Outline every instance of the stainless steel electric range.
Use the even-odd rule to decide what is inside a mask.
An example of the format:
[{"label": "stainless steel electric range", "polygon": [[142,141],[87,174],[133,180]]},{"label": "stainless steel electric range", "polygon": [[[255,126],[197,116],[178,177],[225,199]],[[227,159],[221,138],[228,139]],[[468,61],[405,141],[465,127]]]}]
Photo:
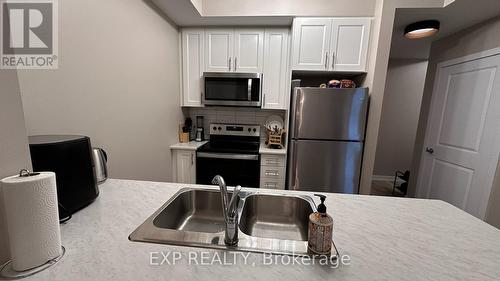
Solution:
[{"label": "stainless steel electric range", "polygon": [[219,124],[210,124],[210,141],[197,150],[196,167],[196,184],[210,184],[215,175],[221,175],[225,180],[227,185],[233,186],[238,185],[246,187],[259,187],[260,177],[260,160],[259,156],[260,134],[260,125]]}]

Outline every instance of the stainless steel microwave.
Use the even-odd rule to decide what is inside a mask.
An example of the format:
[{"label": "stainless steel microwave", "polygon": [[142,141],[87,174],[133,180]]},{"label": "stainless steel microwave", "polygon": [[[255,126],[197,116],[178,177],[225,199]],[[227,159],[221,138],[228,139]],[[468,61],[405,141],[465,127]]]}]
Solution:
[{"label": "stainless steel microwave", "polygon": [[236,73],[214,72],[204,72],[204,90],[203,101],[205,105],[236,106],[261,107],[262,73]]}]

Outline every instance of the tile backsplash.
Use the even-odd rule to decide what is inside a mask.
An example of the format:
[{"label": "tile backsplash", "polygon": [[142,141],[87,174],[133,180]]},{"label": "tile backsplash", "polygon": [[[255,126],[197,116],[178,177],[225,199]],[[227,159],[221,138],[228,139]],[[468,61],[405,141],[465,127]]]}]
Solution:
[{"label": "tile backsplash", "polygon": [[261,126],[261,138],[263,141],[266,137],[264,127],[267,119],[272,115],[279,115],[286,123],[285,116],[285,111],[279,110],[264,110],[256,108],[232,107],[205,107],[201,108],[187,108],[184,113],[185,117],[191,117],[194,126],[196,126],[196,116],[204,116],[204,125],[205,139],[209,139],[209,125],[212,123],[223,123],[246,124],[256,124]]}]

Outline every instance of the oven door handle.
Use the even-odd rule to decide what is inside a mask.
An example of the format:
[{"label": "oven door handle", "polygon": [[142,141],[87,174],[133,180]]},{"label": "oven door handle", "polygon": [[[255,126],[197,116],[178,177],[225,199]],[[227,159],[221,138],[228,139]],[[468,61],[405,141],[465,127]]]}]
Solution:
[{"label": "oven door handle", "polygon": [[198,152],[196,157],[203,158],[215,158],[220,159],[241,160],[258,160],[259,156],[258,155],[246,154],[238,154],[220,153],[216,153]]}]

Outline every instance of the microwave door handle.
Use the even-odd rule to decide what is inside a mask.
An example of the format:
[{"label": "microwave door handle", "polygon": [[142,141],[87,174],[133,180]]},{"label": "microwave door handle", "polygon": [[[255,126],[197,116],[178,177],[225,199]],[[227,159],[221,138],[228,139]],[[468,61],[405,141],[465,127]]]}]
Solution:
[{"label": "microwave door handle", "polygon": [[252,95],[252,80],[250,77],[248,80],[248,90],[247,95],[248,101],[251,101]]}]

